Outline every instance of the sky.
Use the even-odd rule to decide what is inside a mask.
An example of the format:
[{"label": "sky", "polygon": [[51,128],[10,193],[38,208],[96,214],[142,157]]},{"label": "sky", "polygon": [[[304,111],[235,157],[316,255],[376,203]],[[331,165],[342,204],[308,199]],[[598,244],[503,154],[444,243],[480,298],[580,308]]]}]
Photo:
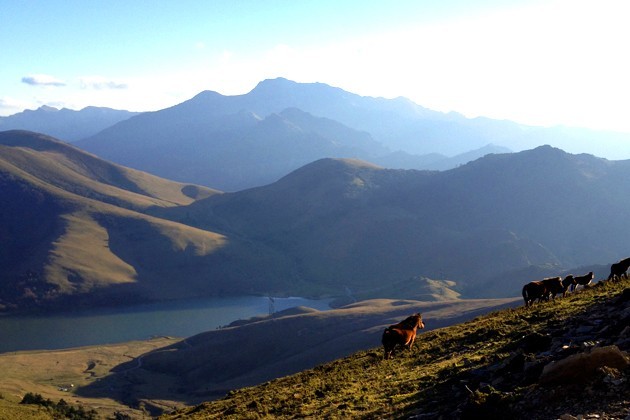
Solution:
[{"label": "sky", "polygon": [[247,93],[264,79],[282,77],[299,82],[322,82],[364,96],[392,98],[403,96],[425,107],[444,112],[456,111],[470,118],[481,116],[543,126],[563,125],[630,132],[630,47],[630,4],[625,0],[477,0],[264,0],[124,0],[0,0],[0,117],[45,105],[78,110],[90,105],[137,111],[152,111],[178,104],[207,89],[229,96]]}]

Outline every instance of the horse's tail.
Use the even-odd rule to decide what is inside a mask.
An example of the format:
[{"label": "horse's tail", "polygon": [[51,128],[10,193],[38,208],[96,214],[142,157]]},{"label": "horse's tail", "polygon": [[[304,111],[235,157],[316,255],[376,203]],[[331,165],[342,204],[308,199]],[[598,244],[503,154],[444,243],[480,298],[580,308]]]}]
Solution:
[{"label": "horse's tail", "polygon": [[385,345],[386,342],[391,334],[391,327],[386,327],[383,333],[382,339],[382,343]]},{"label": "horse's tail", "polygon": [[522,294],[525,304],[526,308],[528,305],[528,298],[527,285],[524,285],[522,290]]}]

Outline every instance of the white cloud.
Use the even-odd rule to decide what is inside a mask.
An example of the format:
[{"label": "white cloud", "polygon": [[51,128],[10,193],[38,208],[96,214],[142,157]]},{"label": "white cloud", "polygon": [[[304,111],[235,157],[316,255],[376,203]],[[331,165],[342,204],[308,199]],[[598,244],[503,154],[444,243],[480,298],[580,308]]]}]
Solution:
[{"label": "white cloud", "polygon": [[7,96],[3,96],[5,97],[0,97],[0,115],[3,116],[11,115],[21,111],[26,108],[28,104]]},{"label": "white cloud", "polygon": [[127,83],[119,81],[113,80],[100,76],[88,76],[80,78],[80,85],[82,89],[93,89],[97,90],[112,89],[126,89],[129,87]]},{"label": "white cloud", "polygon": [[21,81],[26,84],[34,86],[50,86],[57,87],[66,86],[65,82],[53,76],[42,74],[37,74],[33,75],[30,75],[22,77]]}]

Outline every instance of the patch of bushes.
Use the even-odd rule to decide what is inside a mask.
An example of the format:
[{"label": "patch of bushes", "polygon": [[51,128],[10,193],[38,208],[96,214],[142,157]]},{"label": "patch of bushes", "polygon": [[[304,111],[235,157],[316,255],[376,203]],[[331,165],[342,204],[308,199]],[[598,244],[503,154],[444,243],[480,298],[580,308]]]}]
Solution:
[{"label": "patch of bushes", "polygon": [[54,419],[55,418],[73,420],[94,420],[98,419],[97,411],[93,410],[86,411],[82,406],[76,407],[70,405],[63,399],[61,399],[56,403],[49,399],[45,399],[42,395],[34,393],[26,393],[20,403],[21,404],[25,404],[38,405],[43,407],[50,411]]}]

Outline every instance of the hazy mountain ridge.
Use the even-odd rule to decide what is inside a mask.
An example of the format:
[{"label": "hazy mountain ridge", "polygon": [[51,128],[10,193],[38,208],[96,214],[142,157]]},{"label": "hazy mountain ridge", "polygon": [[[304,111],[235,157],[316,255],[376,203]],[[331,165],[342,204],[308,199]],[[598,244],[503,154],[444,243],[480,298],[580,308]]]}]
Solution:
[{"label": "hazy mountain ridge", "polygon": [[458,166],[485,154],[532,148],[542,144],[550,144],[577,151],[596,137],[602,150],[609,151],[611,145],[630,144],[630,134],[601,132],[577,129],[530,127],[511,122],[480,118],[470,119],[453,112],[447,114],[426,109],[404,98],[391,99],[364,97],[321,83],[298,83],[280,78],[261,82],[248,94],[228,96],[205,90],[186,102],[158,111],[145,113],[121,122],[77,143],[81,147],[106,159],[175,180],[201,184],[229,191],[234,191],[267,184],[312,161],[325,157],[358,158],[393,168],[446,170]]},{"label": "hazy mountain ridge", "polygon": [[[220,114],[214,115],[213,106],[208,106],[188,112],[175,108],[141,115],[116,125],[89,139],[77,142],[78,146],[109,160],[183,182],[192,182],[231,191],[273,182],[290,171],[322,157],[360,157],[366,159],[384,152],[384,148],[366,133],[350,129],[335,121],[316,117],[294,108],[272,113],[263,118],[250,111],[239,110],[230,115],[223,107]],[[185,103],[184,110],[188,110],[190,105]],[[208,111],[201,115],[200,110]]]},{"label": "hazy mountain ridge", "polygon": [[102,130],[128,118],[138,115],[138,112],[133,112],[101,107],[87,107],[77,111],[64,108],[60,109],[48,106],[43,106],[35,110],[28,110],[5,117],[0,117],[0,131],[15,130],[25,130],[43,133],[67,141],[73,142],[95,134]]}]

